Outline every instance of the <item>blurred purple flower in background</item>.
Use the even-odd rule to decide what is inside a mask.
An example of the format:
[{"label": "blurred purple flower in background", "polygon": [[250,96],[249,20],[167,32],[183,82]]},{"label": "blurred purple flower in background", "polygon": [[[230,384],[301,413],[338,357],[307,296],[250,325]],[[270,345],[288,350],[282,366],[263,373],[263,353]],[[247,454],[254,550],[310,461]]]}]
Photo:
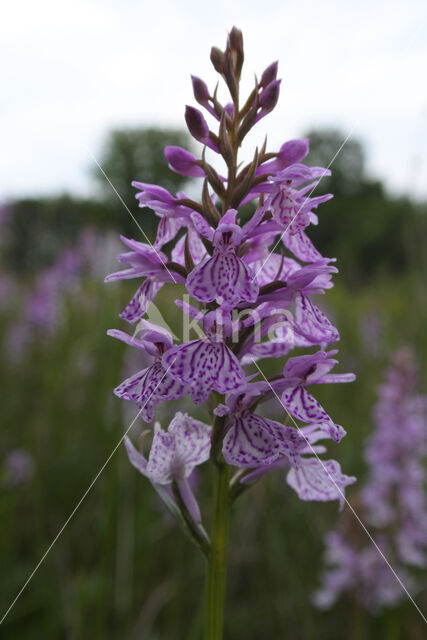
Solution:
[{"label": "blurred purple flower in background", "polygon": [[[414,592],[421,586],[413,570],[426,567],[427,561],[427,512],[425,460],[427,453],[427,397],[416,394],[416,364],[414,354],[406,347],[395,354],[391,366],[385,373],[385,380],[378,389],[378,400],[373,412],[375,430],[367,442],[364,455],[368,468],[365,484],[356,499],[358,511],[363,522],[367,524],[376,542],[407,588]],[[328,608],[341,596],[345,594],[367,608],[375,611],[382,607],[394,605],[405,597],[405,593],[381,556],[362,531],[354,531],[344,517],[338,524],[337,529],[326,536],[326,550],[325,561],[327,566],[322,575],[322,586],[315,595],[315,602],[319,607]]]},{"label": "blurred purple flower in background", "polygon": [[34,463],[30,453],[23,449],[17,448],[7,453],[3,460],[3,482],[5,486],[10,487],[17,486],[28,482],[32,479],[34,472]]},{"label": "blurred purple flower in background", "polygon": [[[6,310],[10,303],[10,295],[12,291],[19,300],[20,308],[16,315],[16,319],[11,322],[5,337],[5,349],[10,361],[18,364],[24,358],[26,350],[35,338],[50,339],[54,337],[63,325],[65,318],[64,307],[68,298],[75,297],[81,292],[84,279],[88,277],[98,277],[100,273],[104,274],[111,264],[111,259],[117,249],[117,241],[113,233],[106,234],[89,227],[82,230],[73,246],[63,248],[54,263],[37,274],[29,287],[20,286],[12,276],[5,272],[0,275],[0,310]],[[83,304],[90,304],[89,298],[82,295],[81,299]]]}]

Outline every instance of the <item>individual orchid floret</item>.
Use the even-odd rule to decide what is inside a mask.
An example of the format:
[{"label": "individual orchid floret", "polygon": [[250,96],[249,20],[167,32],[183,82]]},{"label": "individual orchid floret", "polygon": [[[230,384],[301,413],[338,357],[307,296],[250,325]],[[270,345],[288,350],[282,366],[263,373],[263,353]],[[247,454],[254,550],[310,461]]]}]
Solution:
[{"label": "individual orchid floret", "polygon": [[156,277],[158,281],[164,282],[171,281],[183,281],[182,276],[177,275],[173,278],[167,267],[168,259],[166,255],[162,252],[150,245],[120,236],[123,243],[133,251],[118,255],[118,260],[123,263],[129,266],[129,268],[109,275],[105,278],[105,282],[151,276]]},{"label": "individual orchid floret", "polygon": [[206,335],[203,339],[194,340],[172,348],[165,353],[162,360],[164,368],[168,370],[173,377],[189,387],[192,399],[197,405],[206,401],[212,390],[224,393],[233,391],[245,383],[246,377],[237,358],[226,345],[224,333],[231,331],[224,317],[218,317],[218,312],[208,312],[203,319],[203,324]]},{"label": "individual orchid floret", "polygon": [[248,267],[236,253],[236,249],[240,245],[243,235],[242,229],[236,222],[236,210],[230,209],[222,218],[216,230],[209,233],[214,249],[213,256],[206,256],[205,260],[196,266],[186,279],[187,292],[201,302],[211,302],[215,300],[224,308],[234,308],[239,301],[255,302],[258,294],[258,287]]},{"label": "individual orchid floret", "polygon": [[283,390],[281,398],[284,406],[293,416],[306,423],[325,422],[330,424],[332,438],[339,442],[344,434],[342,428],[337,427],[320,404],[308,391],[306,387],[315,384],[338,383],[350,382],[355,380],[354,374],[330,374],[329,372],[337,362],[329,357],[338,351],[326,352],[322,350],[312,355],[306,355],[289,358],[283,370],[283,379],[273,385],[276,391]]},{"label": "individual orchid floret", "polygon": [[184,397],[188,392],[188,387],[174,377],[167,367],[162,366],[162,356],[173,348],[172,338],[167,331],[142,319],[141,324],[143,328],[140,337],[133,337],[119,330],[109,330],[107,334],[149,354],[154,360],[150,366],[138,372],[127,379],[114,389],[114,393],[120,398],[134,402],[138,405],[143,421],[152,422],[154,415],[154,406],[160,402]]},{"label": "individual orchid floret", "polygon": [[309,142],[307,138],[286,141],[281,147],[275,158],[269,162],[261,163],[256,170],[256,175],[274,175],[278,172],[293,164],[298,163],[309,153]]},{"label": "individual orchid floret", "polygon": [[[332,198],[332,194],[311,197],[305,194],[312,192],[314,188],[314,180],[330,175],[330,171],[321,167],[308,167],[302,164],[294,164],[270,177],[270,185],[265,203],[265,208],[271,211],[273,218],[291,235],[304,230],[311,222],[316,221],[312,213],[312,209]],[[307,182],[311,183],[298,189]]]},{"label": "individual orchid floret", "polygon": [[168,259],[164,253],[149,245],[121,236],[122,241],[133,251],[118,255],[118,261],[128,264],[129,268],[109,275],[105,278],[105,282],[144,277],[144,281],[137,290],[134,296],[120,315],[120,317],[133,324],[145,314],[150,304],[157,294],[164,282],[183,282],[184,278],[181,274],[171,271],[167,265]]},{"label": "individual orchid floret", "polygon": [[[333,266],[322,262],[295,269],[292,263],[287,275],[286,263],[282,262],[282,267],[278,270],[275,280],[276,288],[272,291],[267,285],[265,290],[260,289],[259,303],[270,303],[274,307],[286,308],[290,303],[294,303],[295,309],[295,316],[294,329],[297,334],[306,340],[306,345],[329,344],[336,342],[339,338],[339,333],[326,316],[312,301],[309,296],[313,294],[324,293],[324,288],[329,288],[331,285],[330,281],[332,273],[336,273],[337,269]],[[263,274],[258,271],[257,276],[258,282],[263,281]],[[268,304],[264,309],[264,314],[268,314]],[[283,286],[279,287],[281,281],[283,281]]]},{"label": "individual orchid floret", "polygon": [[[256,469],[241,478],[241,484],[250,484],[266,473],[282,468],[287,470],[287,482],[296,492],[301,500],[327,501],[339,500],[341,510],[345,500],[345,487],[355,482],[355,478],[342,474],[340,464],[333,460],[321,460],[318,455],[326,452],[325,446],[318,444],[319,440],[331,438],[330,423],[314,423],[303,427],[292,429],[296,434],[293,438],[293,447],[291,456],[288,452],[280,452],[274,460],[263,465],[252,465]],[[338,430],[342,428],[337,425]],[[307,459],[306,455],[311,455]]]},{"label": "individual orchid floret", "polygon": [[295,462],[299,451],[306,442],[294,427],[287,427],[275,421],[263,417],[252,412],[249,407],[254,398],[245,395],[232,398],[226,411],[220,411],[223,415],[227,413],[227,418],[225,423],[226,435],[223,442],[223,453],[226,461],[235,466],[249,468],[270,465],[281,456],[286,456],[290,462]]},{"label": "individual orchid floret", "polygon": [[177,412],[170,424],[167,432],[163,431],[159,423],[155,424],[154,435],[149,455],[148,461],[135,448],[128,437],[124,440],[130,461],[135,467],[155,485],[169,485],[175,482],[183,500],[191,516],[197,524],[201,522],[200,511],[196,500],[187,479],[196,467],[209,460],[211,427],[203,422],[194,419],[185,413]]},{"label": "individual orchid floret", "polygon": [[188,198],[184,192],[178,192],[176,197],[173,196],[165,189],[156,185],[135,181],[131,183],[138,191],[135,196],[138,201],[140,207],[149,207],[161,218],[157,229],[156,240],[154,244],[154,248],[159,249],[164,245],[175,238],[179,230],[184,226],[189,223],[193,209],[188,204],[197,205]]}]

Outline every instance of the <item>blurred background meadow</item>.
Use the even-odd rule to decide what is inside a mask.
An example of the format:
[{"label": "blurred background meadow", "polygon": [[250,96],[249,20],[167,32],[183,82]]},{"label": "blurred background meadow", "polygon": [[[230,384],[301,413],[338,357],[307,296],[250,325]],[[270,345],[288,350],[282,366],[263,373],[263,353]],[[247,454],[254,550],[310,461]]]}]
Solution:
[{"label": "blurred background meadow", "polygon": [[[355,371],[356,383],[316,390],[316,396],[348,433],[340,445],[327,445],[330,453],[357,482],[346,494],[356,509],[358,487],[367,475],[364,447],[375,426],[372,411],[384,373],[397,349],[411,347],[418,363],[418,392],[427,390],[427,186],[426,137],[427,91],[421,80],[427,57],[424,41],[427,14],[421,3],[411,0],[403,18],[394,3],[387,3],[388,21],[385,25],[378,7],[371,9],[369,26],[364,19],[365,3],[345,16],[337,2],[307,3],[307,13],[275,2],[267,16],[238,2],[232,12],[222,2],[209,24],[203,26],[191,1],[179,9],[167,2],[166,12],[133,2],[62,5],[67,17],[52,3],[24,4],[21,17],[11,5],[1,28],[7,92],[2,108],[5,152],[0,163],[0,390],[0,556],[1,560],[0,617],[5,613],[116,446],[137,411],[113,396],[112,388],[141,366],[127,347],[105,336],[108,328],[126,328],[118,316],[135,290],[135,282],[103,284],[104,277],[116,268],[120,233],[142,240],[136,221],[153,240],[157,222],[153,211],[138,208],[131,180],[160,184],[172,192],[182,189],[196,194],[199,186],[169,171],[162,150],[169,143],[196,150],[182,126],[184,102],[191,100],[190,72],[206,77],[210,45],[220,45],[234,22],[245,35],[247,79],[278,57],[283,81],[281,98],[271,122],[270,148],[278,148],[286,138],[310,137],[308,164],[328,165],[341,148],[319,189],[335,195],[320,211],[320,225],[308,231],[320,253],[338,258],[334,288],[319,302],[340,331],[340,372]],[[0,627],[0,638],[195,640],[201,635],[203,561],[160,503],[151,486],[131,467],[120,445]],[[287,639],[422,639],[426,624],[404,593],[392,606],[363,606],[350,596],[321,611],[313,603],[323,566],[324,537],[342,519],[336,504],[300,502],[279,470],[266,477],[238,500],[232,516],[225,638],[232,640]],[[165,284],[149,314],[159,313],[179,336],[181,317],[171,302],[177,292]],[[211,478],[202,466],[195,478],[202,508],[207,514]],[[426,574],[416,568],[418,607],[427,611]],[[177,406],[169,403],[156,414],[165,424]],[[353,534],[363,536],[359,523],[346,514]],[[270,405],[271,416],[280,420],[280,406]],[[141,420],[133,429],[136,435],[145,428]],[[204,415],[187,403],[186,407],[197,417]]]}]

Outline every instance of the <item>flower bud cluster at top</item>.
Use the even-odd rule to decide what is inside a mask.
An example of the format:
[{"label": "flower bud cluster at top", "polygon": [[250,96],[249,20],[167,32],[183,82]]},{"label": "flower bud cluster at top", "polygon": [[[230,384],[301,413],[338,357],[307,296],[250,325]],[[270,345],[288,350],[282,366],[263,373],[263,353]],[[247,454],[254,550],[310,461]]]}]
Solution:
[{"label": "flower bud cluster at top", "polygon": [[[308,154],[308,139],[286,141],[277,152],[268,152],[265,143],[255,151],[252,161],[241,167],[237,154],[248,132],[275,107],[279,96],[278,63],[273,63],[264,71],[245,101],[240,101],[239,86],[244,57],[242,33],[234,27],[228,37],[225,52],[214,47],[211,52],[212,65],[225,82],[231,101],[223,105],[202,79],[192,76],[194,97],[216,127],[211,127],[200,109],[187,105],[184,118],[191,136],[204,145],[201,157],[176,146],[164,148],[170,170],[185,176],[203,179],[201,202],[192,199],[182,192],[173,195],[159,185],[134,182],[140,207],[149,207],[160,217],[155,244],[151,245],[123,237],[127,250],[117,257],[128,268],[108,276],[106,280],[141,279],[140,287],[119,317],[138,327],[133,336],[115,329],[109,334],[150,355],[152,364],[127,379],[114,390],[117,396],[137,404],[144,422],[152,422],[157,404],[190,396],[196,405],[215,400],[211,425],[204,425],[185,414],[177,413],[166,433],[157,424],[148,462],[126,441],[132,463],[157,486],[183,483],[189,470],[207,460],[206,438],[211,443],[210,456],[217,464],[224,462],[242,469],[242,482],[250,482],[253,478],[281,465],[288,470],[287,481],[303,500],[344,500],[344,487],[355,480],[342,473],[338,462],[317,457],[326,450],[317,441],[330,438],[338,442],[346,432],[336,424],[307,388],[317,384],[353,381],[353,374],[333,374],[336,350],[325,350],[340,338],[337,330],[310,297],[332,287],[333,260],[322,256],[305,233],[308,226],[319,222],[314,210],[332,195],[310,195],[321,178],[331,172],[321,167],[308,167],[300,162]],[[203,333],[200,338],[175,345],[168,331],[145,320],[147,309],[165,282],[184,284],[193,303],[176,300],[177,305],[187,316],[199,320]],[[247,367],[264,358],[282,358],[295,348],[307,348],[311,352],[291,357],[271,380],[248,374]],[[277,395],[294,426],[287,426],[256,413],[257,405]],[[206,159],[206,147],[224,160],[224,175],[219,174]],[[199,515],[187,486],[181,494],[195,521]],[[249,202],[257,206],[251,218],[243,224],[240,209]]]}]

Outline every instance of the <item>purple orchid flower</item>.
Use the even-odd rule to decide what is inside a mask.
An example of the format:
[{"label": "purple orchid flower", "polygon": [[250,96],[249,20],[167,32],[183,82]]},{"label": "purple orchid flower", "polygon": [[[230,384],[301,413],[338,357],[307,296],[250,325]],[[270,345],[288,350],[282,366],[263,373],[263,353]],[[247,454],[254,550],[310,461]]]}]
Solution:
[{"label": "purple orchid flower", "polygon": [[105,278],[105,282],[145,277],[144,281],[137,290],[134,296],[119,316],[130,323],[134,323],[145,314],[151,302],[165,282],[183,282],[184,278],[181,274],[170,271],[167,266],[168,258],[163,252],[150,245],[120,236],[121,240],[133,251],[118,255],[118,260],[129,266],[129,268],[109,275]]},{"label": "purple orchid flower", "polygon": [[270,465],[281,456],[285,455],[290,461],[295,462],[297,453],[304,445],[305,441],[296,428],[285,426],[275,421],[263,417],[252,412],[248,407],[253,400],[252,395],[230,396],[227,406],[222,405],[216,409],[216,415],[228,415],[225,425],[226,433],[223,443],[223,454],[225,459],[229,464],[240,467],[256,467]]},{"label": "purple orchid flower", "polygon": [[281,147],[274,160],[260,164],[260,165],[256,170],[256,175],[273,175],[289,166],[299,162],[309,153],[309,143],[308,139],[296,139],[285,142]]},{"label": "purple orchid flower", "polygon": [[170,424],[167,432],[163,431],[159,423],[154,425],[154,436],[149,456],[147,461],[143,455],[137,451],[128,437],[125,438],[125,446],[131,463],[139,472],[150,480],[154,486],[166,486],[175,481],[182,498],[191,516],[197,524],[201,522],[200,510],[188,480],[195,467],[209,460],[211,427],[185,413],[177,412]]},{"label": "purple orchid flower", "polygon": [[203,319],[203,324],[206,336],[201,339],[191,341],[169,349],[163,356],[162,360],[164,368],[168,368],[170,375],[175,377],[183,384],[189,386],[192,399],[197,405],[205,402],[213,389],[223,394],[234,390],[245,384],[246,379],[245,374],[237,358],[227,346],[224,341],[224,334],[230,331],[229,327],[224,316],[219,318],[217,312],[208,312]]},{"label": "purple orchid flower", "polygon": [[339,361],[329,358],[338,351],[326,352],[321,350],[314,354],[292,357],[287,362],[283,371],[283,379],[272,384],[276,392],[282,391],[281,399],[285,407],[290,414],[306,423],[321,422],[330,423],[331,435],[335,441],[339,442],[345,433],[341,426],[335,425],[327,413],[320,404],[308,391],[306,387],[315,384],[340,383],[355,381],[355,375],[351,373],[343,374],[330,374],[329,372]]},{"label": "purple orchid flower", "polygon": [[138,372],[121,383],[114,391],[117,396],[123,399],[135,402],[140,409],[141,415],[144,421],[151,422],[154,416],[154,405],[163,401],[181,398],[187,395],[188,387],[173,376],[170,370],[162,365],[162,356],[170,351],[173,347],[172,338],[168,332],[145,320],[141,320],[142,332],[140,337],[133,337],[119,330],[108,330],[107,334],[122,341],[131,346],[144,351],[154,358],[154,362],[148,367]]},{"label": "purple orchid flower", "polygon": [[[167,256],[162,252],[150,245],[120,236],[122,241],[132,251],[118,255],[118,260],[123,263],[128,265],[129,268],[109,275],[105,278],[105,282],[149,276],[156,277],[158,281],[164,282],[171,281],[179,281],[173,279],[166,267],[168,260]],[[177,280],[179,277],[183,281],[182,276],[177,275]]]},{"label": "purple orchid flower", "polygon": [[[244,236],[244,231],[236,222],[237,211],[231,208],[222,218],[216,230],[203,224],[203,232],[213,244],[214,250],[212,257],[207,256],[204,261],[196,266],[186,279],[186,286],[188,293],[202,302],[211,302],[215,300],[224,308],[233,308],[239,301],[256,302],[259,288],[249,268],[236,253],[236,249],[241,243]],[[193,215],[193,220],[198,219]]]},{"label": "purple orchid flower", "polygon": [[[342,474],[340,464],[333,460],[322,460],[316,456],[320,453],[324,453],[325,448],[316,444],[319,440],[336,436],[329,423],[316,423],[301,428],[287,427],[277,422],[253,413],[248,407],[254,399],[253,395],[262,390],[262,385],[252,384],[253,390],[245,396],[230,396],[226,405],[218,405],[215,414],[228,416],[225,424],[226,434],[223,443],[223,456],[228,463],[243,468],[256,468],[253,472],[243,478],[242,483],[250,483],[261,475],[278,468],[288,467],[287,482],[297,493],[300,499],[321,501],[338,500],[342,509],[345,500],[344,491],[346,486],[355,482],[355,478]],[[336,431],[345,434],[343,428],[336,424]],[[305,458],[304,454],[315,454],[316,457]]]},{"label": "purple orchid flower", "polygon": [[[302,164],[295,163],[270,177],[268,184],[262,186],[263,192],[268,194],[265,203],[266,210],[270,210],[275,221],[292,235],[304,230],[311,223],[317,223],[317,217],[312,213],[312,209],[332,198],[332,194],[311,197],[306,193],[311,193],[322,177],[330,175],[330,170],[320,167],[308,167]],[[308,182],[309,184],[299,189],[297,188]]]},{"label": "purple orchid flower", "polygon": [[188,206],[181,202],[189,200],[184,192],[178,192],[176,197],[172,196],[166,189],[156,185],[135,181],[131,183],[138,191],[135,196],[138,201],[140,207],[149,207],[161,218],[157,229],[156,240],[154,246],[160,248],[175,238],[179,230],[190,220],[193,210]]}]

